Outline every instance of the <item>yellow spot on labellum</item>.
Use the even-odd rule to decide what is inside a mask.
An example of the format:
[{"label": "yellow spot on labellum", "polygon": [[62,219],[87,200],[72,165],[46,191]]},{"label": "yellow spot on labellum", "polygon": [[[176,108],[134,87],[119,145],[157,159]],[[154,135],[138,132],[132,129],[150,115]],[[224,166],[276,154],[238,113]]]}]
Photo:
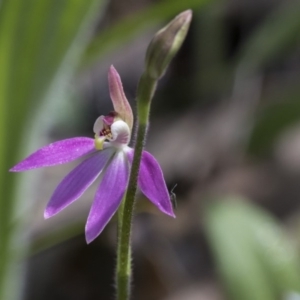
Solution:
[{"label": "yellow spot on labellum", "polygon": [[106,137],[100,137],[96,135],[95,136],[95,141],[94,139],[95,147],[97,150],[103,150],[103,146],[105,138]]}]

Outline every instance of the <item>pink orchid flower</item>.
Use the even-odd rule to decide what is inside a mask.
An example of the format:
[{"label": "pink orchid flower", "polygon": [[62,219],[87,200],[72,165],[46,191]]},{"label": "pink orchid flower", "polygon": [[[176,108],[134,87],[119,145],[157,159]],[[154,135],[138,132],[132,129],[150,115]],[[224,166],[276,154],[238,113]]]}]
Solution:
[{"label": "pink orchid flower", "polygon": [[[68,174],[57,187],[46,207],[44,214],[44,218],[50,218],[78,199],[97,178],[101,178],[87,221],[85,230],[87,243],[91,242],[99,235],[115,213],[120,205],[127,188],[131,164],[133,159],[134,150],[127,145],[130,141],[133,124],[133,116],[131,108],[125,95],[120,77],[115,68],[111,65],[108,76],[110,94],[115,111],[106,116],[99,116],[94,125],[95,138],[77,137],[58,141],[41,148],[13,167],[10,171],[19,172],[37,168],[52,166],[67,163],[83,156],[88,157]],[[170,216],[175,217],[169,195],[160,166],[154,157],[146,151],[143,150],[138,181],[138,186],[147,198],[164,213]]]}]

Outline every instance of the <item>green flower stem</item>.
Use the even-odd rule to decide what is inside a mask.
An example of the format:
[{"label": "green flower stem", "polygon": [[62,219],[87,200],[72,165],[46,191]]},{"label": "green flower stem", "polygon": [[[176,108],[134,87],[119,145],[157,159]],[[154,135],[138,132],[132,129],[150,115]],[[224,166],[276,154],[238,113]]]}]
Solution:
[{"label": "green flower stem", "polygon": [[156,88],[157,80],[163,76],[170,62],[181,46],[186,36],[192,17],[192,12],[189,10],[183,12],[176,17],[165,27],[158,32],[152,40],[147,50],[145,65],[146,69],[139,82],[137,94],[138,123],[135,148],[127,192],[118,213],[119,220],[118,225],[117,275],[116,281],[117,291],[117,300],[129,300],[130,294],[131,266],[131,226],[133,214],[137,184],[138,175],[142,153],[144,147],[148,124],[149,120],[150,104]]},{"label": "green flower stem", "polygon": [[117,292],[117,300],[129,300],[130,294],[131,268],[131,227],[137,187],[138,172],[139,170],[141,157],[144,146],[149,117],[151,100],[154,94],[157,82],[149,77],[146,72],[145,74],[144,72],[139,83],[137,94],[138,116],[138,124],[136,140],[134,151],[134,156],[127,191],[118,215],[119,219],[118,228],[118,234],[117,267],[117,276],[116,280]]}]

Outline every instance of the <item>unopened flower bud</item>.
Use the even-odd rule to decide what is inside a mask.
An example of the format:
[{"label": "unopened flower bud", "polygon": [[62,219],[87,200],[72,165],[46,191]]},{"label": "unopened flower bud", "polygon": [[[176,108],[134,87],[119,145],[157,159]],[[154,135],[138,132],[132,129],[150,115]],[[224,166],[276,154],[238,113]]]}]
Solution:
[{"label": "unopened flower bud", "polygon": [[192,16],[192,10],[186,10],[177,16],[166,26],[162,29],[157,32],[151,42],[147,50],[146,57],[146,73],[152,78],[157,80],[163,76],[170,62],[176,54],[180,48],[186,36],[191,22]]}]

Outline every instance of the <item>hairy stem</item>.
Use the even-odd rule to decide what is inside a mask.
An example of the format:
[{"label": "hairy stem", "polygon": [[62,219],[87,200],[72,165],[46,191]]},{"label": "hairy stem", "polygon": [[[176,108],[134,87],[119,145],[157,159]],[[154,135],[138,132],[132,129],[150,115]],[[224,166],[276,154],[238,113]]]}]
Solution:
[{"label": "hairy stem", "polygon": [[138,175],[142,153],[144,146],[147,130],[151,100],[153,96],[156,86],[156,81],[150,78],[147,74],[143,74],[139,83],[137,94],[138,116],[138,123],[135,147],[134,150],[134,154],[128,186],[124,201],[119,213],[118,235],[117,266],[116,282],[117,290],[117,300],[129,300],[130,296],[131,266],[131,227],[137,187],[137,183]]}]

